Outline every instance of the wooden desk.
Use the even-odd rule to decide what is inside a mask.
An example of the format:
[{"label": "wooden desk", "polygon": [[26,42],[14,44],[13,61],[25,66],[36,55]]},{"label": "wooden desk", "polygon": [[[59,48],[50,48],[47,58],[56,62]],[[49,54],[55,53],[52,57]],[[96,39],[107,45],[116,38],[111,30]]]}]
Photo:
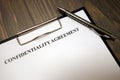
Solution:
[{"label": "wooden desk", "polygon": [[[59,12],[57,11],[56,6],[64,7],[65,8],[71,11],[73,11],[79,8],[84,7],[85,7],[92,18],[96,25],[100,26],[115,35],[120,39],[120,4],[120,0],[0,0],[0,41],[3,41],[7,39],[16,35],[17,33],[32,27],[36,25],[44,22],[50,19],[61,16]],[[118,40],[118,39],[114,41],[108,40],[107,41],[108,44],[112,50],[115,56],[119,62],[120,64],[120,40]]]}]

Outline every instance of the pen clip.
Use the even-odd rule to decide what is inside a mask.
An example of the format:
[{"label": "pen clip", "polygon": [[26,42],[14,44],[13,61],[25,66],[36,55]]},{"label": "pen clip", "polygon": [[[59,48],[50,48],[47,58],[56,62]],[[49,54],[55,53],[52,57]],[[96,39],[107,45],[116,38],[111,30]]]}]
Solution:
[{"label": "pen clip", "polygon": [[[41,24],[34,26],[34,28],[32,27],[32,29],[30,30],[30,29],[20,32],[19,35],[16,37],[16,39],[19,44],[20,45],[22,46],[31,42],[34,41],[40,38],[43,38],[44,36],[47,36],[47,35],[59,30],[62,28],[61,22],[59,20],[57,20],[57,18],[55,18]],[[30,31],[36,32],[35,31],[33,31],[35,29],[39,31],[36,31],[37,35],[37,36],[23,43],[21,42],[19,37],[24,36],[24,35],[28,35],[26,33],[28,33],[28,34],[31,33]],[[55,25],[55,29],[54,30],[53,29],[51,29],[51,27],[49,27],[49,24],[54,24],[54,23],[59,24],[59,26],[58,25]],[[47,25],[48,29],[50,29],[49,31],[46,30],[47,28],[46,28]],[[37,28],[40,27],[39,29],[41,29],[41,32],[38,29],[36,29]],[[45,30],[48,32],[44,32]],[[44,33],[42,33],[43,31]],[[42,26],[42,27],[39,26]],[[51,22],[51,23],[50,22]],[[48,25],[47,24],[48,24]],[[53,26],[54,27],[54,26]],[[42,28],[42,29],[41,28]],[[40,34],[39,34],[40,33]],[[32,36],[33,37],[33,36]]]},{"label": "pen clip", "polygon": [[[94,28],[94,30],[101,32],[99,33],[100,35],[101,36],[106,38],[109,39],[115,40],[117,37],[116,37],[109,32],[102,28],[93,24],[79,16],[78,16],[75,14],[74,14],[67,10],[63,8],[59,7],[57,7],[59,11],[60,12],[66,15],[72,19],[84,25],[89,28]],[[103,33],[105,35],[100,34]]]}]

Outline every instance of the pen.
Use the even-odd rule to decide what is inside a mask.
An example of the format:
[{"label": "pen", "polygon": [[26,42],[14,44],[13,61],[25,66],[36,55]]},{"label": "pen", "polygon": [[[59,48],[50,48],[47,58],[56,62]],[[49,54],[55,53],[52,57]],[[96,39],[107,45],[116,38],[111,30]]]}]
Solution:
[{"label": "pen", "polygon": [[92,28],[104,34],[105,35],[103,35],[99,33],[98,34],[103,37],[113,39],[113,40],[117,38],[116,37],[112,35],[112,34],[98,26],[95,25],[80,17],[72,13],[67,10],[60,7],[57,7],[59,11],[63,13],[69,17],[82,24],[88,27],[88,28]]}]

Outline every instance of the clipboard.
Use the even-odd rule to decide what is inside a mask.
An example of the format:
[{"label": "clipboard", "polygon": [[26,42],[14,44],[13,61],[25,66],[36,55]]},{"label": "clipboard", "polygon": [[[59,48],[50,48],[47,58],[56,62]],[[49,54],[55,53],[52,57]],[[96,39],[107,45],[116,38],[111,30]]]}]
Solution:
[{"label": "clipboard", "polygon": [[[109,50],[101,38],[95,34],[95,33],[76,22],[67,17],[63,16],[65,17],[60,18],[60,21],[62,28],[52,33],[51,34],[32,42],[22,46],[20,46],[16,39],[12,39],[0,45],[1,52],[3,53],[6,49],[11,50],[11,53],[7,54],[8,55],[2,54],[1,55],[1,61],[0,63],[1,67],[1,71],[0,76],[2,80],[14,79],[17,80],[27,80],[25,79],[34,80],[40,80],[38,79],[47,80],[71,80],[80,79],[89,80],[87,79],[96,80],[107,80],[105,79],[111,80],[115,79],[118,80],[120,79],[119,74],[120,74],[120,70],[118,65],[115,61]],[[81,15],[88,20],[90,20],[86,15],[85,13],[85,9],[83,8],[78,12],[75,14]],[[88,40],[88,35],[90,36],[94,36],[93,38],[89,38],[90,39]],[[19,55],[20,58],[15,57],[13,56]],[[90,40],[94,42],[89,43]],[[100,43],[103,43],[100,45],[96,45]],[[88,52],[86,55],[86,48]],[[102,50],[104,53],[99,52]],[[84,42],[85,43],[87,44],[85,46]],[[15,46],[17,47],[15,49],[14,45]],[[14,59],[12,61],[11,57],[12,58]],[[13,52],[17,52],[17,54],[15,53]],[[95,41],[98,40],[98,42]],[[80,53],[77,52],[81,51],[80,52]],[[8,73],[12,72],[11,73],[11,74]],[[65,24],[68,23],[70,24]],[[89,49],[91,48],[92,50]],[[30,54],[27,53],[29,52]]]}]

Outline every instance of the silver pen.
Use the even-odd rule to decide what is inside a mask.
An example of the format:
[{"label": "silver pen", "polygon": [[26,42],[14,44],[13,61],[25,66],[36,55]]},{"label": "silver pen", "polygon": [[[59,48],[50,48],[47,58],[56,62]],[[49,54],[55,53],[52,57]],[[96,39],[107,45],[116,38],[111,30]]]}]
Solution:
[{"label": "silver pen", "polygon": [[69,17],[82,24],[88,27],[88,28],[92,28],[102,33],[103,34],[101,34],[97,32],[100,36],[107,38],[109,38],[115,40],[116,38],[116,37],[112,35],[112,34],[98,26],[97,26],[82,18],[72,13],[67,10],[60,7],[58,7],[58,10],[63,13]]}]

